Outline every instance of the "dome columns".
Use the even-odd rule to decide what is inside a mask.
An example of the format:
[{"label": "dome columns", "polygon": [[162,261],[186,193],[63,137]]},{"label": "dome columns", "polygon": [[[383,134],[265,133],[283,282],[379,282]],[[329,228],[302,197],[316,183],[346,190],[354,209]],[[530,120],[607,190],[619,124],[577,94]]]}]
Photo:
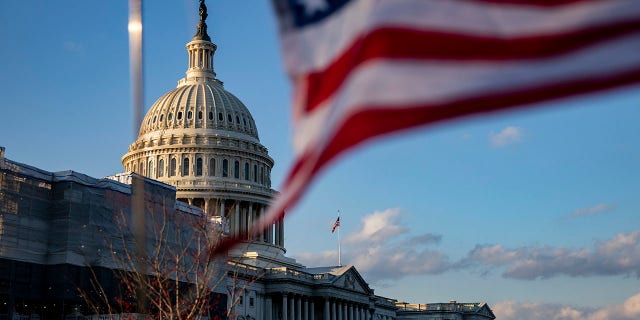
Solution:
[{"label": "dome columns", "polygon": [[215,78],[216,75],[214,71],[214,54],[217,48],[217,46],[211,42],[202,40],[195,40],[188,43],[186,46],[189,57],[188,68],[186,75],[187,75],[187,79],[192,78]]}]

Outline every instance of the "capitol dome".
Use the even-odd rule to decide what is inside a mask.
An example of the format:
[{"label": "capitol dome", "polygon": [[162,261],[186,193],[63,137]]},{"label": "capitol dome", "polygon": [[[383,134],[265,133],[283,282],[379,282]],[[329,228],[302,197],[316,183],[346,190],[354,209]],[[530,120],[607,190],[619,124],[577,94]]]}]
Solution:
[{"label": "capitol dome", "polygon": [[[137,139],[129,147],[122,160],[125,171],[134,172],[174,186],[178,200],[200,207],[209,215],[217,216],[228,222],[230,235],[240,235],[263,214],[275,193],[271,186],[271,170],[274,163],[267,150],[260,142],[256,124],[248,108],[235,96],[226,90],[214,71],[214,56],[217,46],[211,42],[206,30],[206,6],[201,2],[198,32],[186,46],[188,54],[188,66],[185,78],[179,80],[177,87],[160,97],[150,108],[143,119]],[[279,220],[261,234],[246,240],[258,251],[279,255],[284,254],[284,222]]]}]

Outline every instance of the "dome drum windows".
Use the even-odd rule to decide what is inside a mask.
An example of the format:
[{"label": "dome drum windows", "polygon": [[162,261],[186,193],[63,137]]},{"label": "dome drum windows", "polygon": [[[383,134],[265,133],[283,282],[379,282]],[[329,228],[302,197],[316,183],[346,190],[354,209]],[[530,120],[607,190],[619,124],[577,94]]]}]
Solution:
[{"label": "dome drum windows", "polygon": [[182,176],[189,176],[189,158],[185,158],[183,159],[182,168]]},{"label": "dome drum windows", "polygon": [[177,163],[176,158],[171,158],[170,162],[170,166],[169,175],[171,177],[176,176],[177,172]]},{"label": "dome drum windows", "polygon": [[224,120],[223,115],[222,111],[221,113],[220,111],[218,114],[218,119],[220,122]]},{"label": "dome drum windows", "polygon": [[164,177],[164,159],[160,159],[158,163],[158,168],[157,177]]},{"label": "dome drum windows", "polygon": [[181,120],[182,118],[182,113],[180,110],[177,114],[177,120]]},{"label": "dome drum windows", "polygon": [[229,123],[233,123],[233,119],[231,114],[227,114],[227,119]]},{"label": "dome drum windows", "polygon": [[240,169],[239,161],[236,160],[234,163],[234,178],[239,179],[239,175]]},{"label": "dome drum windows", "polygon": [[202,120],[203,116],[202,111],[199,111],[198,114],[198,119],[201,120]]},{"label": "dome drum windows", "polygon": [[201,159],[200,157],[196,159],[196,163],[195,174],[197,176],[202,176],[203,172],[203,164],[202,157]]},{"label": "dome drum windows", "polygon": [[247,162],[245,162],[244,167],[244,180],[249,181],[250,178],[249,173],[250,175],[249,170],[249,163]]},{"label": "dome drum windows", "polygon": [[222,176],[224,177],[228,177],[228,161],[227,159],[223,159],[222,166]]},{"label": "dome drum windows", "polygon": [[190,120],[193,118],[193,113],[192,111],[188,111],[187,114],[187,119]]},{"label": "dome drum windows", "polygon": [[209,120],[213,120],[213,112],[209,112],[208,117]]}]

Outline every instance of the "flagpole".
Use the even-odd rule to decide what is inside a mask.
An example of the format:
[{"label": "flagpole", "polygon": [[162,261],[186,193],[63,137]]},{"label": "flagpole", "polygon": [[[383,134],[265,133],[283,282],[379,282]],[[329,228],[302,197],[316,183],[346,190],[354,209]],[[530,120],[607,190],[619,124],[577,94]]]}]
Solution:
[{"label": "flagpole", "polygon": [[[340,232],[342,222],[340,220],[340,224],[338,226],[338,266],[342,266],[341,261],[341,236]],[[338,210],[338,221],[340,218],[340,210]]]}]

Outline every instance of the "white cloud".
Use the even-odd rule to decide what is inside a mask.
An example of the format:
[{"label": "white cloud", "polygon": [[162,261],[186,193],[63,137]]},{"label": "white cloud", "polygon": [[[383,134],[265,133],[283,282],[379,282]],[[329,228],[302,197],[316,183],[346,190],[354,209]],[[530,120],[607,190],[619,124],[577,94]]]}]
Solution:
[{"label": "white cloud", "polygon": [[505,301],[496,303],[491,307],[497,319],[504,320],[606,320],[636,320],[640,318],[640,293],[631,297],[621,304],[607,306],[599,309],[589,308],[581,308],[567,305],[523,302]]},{"label": "white cloud", "polygon": [[591,207],[582,208],[578,209],[571,213],[571,217],[575,217],[589,215],[595,215],[601,213],[607,212],[612,210],[615,209],[615,205],[610,205],[603,203],[601,203]]},{"label": "white cloud", "polygon": [[508,126],[498,133],[497,134],[493,133],[490,134],[490,141],[492,146],[497,147],[503,147],[511,144],[516,143],[521,141],[523,135],[523,131],[520,127],[512,126]]},{"label": "white cloud", "polygon": [[561,275],[576,276],[609,275],[635,275],[640,277],[640,230],[629,233],[620,233],[611,239],[604,242],[596,242],[593,248],[581,248],[577,249],[547,246],[537,247],[521,247],[510,249],[500,245],[478,245],[468,253],[466,257],[455,264],[456,268],[469,268],[477,265],[482,268],[505,267],[503,277],[527,280],[542,278],[548,278]]},{"label": "white cloud", "polygon": [[394,237],[400,234],[407,232],[406,228],[398,225],[400,217],[400,212],[398,208],[393,208],[382,211],[377,211],[362,218],[362,228],[358,231],[350,235],[346,238],[346,243],[377,242],[379,242],[387,238]]}]

